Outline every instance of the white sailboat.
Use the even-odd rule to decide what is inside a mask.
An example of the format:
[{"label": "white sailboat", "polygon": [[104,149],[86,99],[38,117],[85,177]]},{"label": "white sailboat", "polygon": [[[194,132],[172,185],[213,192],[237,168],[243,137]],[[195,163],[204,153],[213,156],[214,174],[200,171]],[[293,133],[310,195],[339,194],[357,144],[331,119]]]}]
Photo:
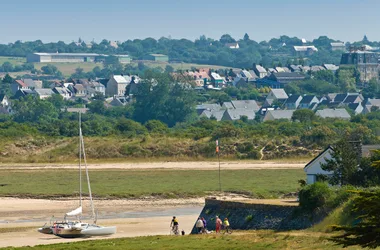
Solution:
[{"label": "white sailboat", "polygon": [[[79,113],[79,191],[80,195],[79,200],[79,207],[65,214],[64,221],[60,222],[56,222],[51,226],[46,226],[46,225],[38,230],[39,232],[48,234],[52,233],[57,236],[65,238],[72,238],[88,236],[102,236],[114,234],[116,233],[116,226],[111,226],[107,227],[96,225],[97,219],[93,203],[92,194],[89,177],[86,158],[84,143],[81,126],[81,113]],[[91,219],[93,220],[93,224],[81,222],[81,216],[83,211],[82,206],[82,156],[85,169],[90,201],[91,209]],[[67,217],[74,217],[77,219],[73,221],[68,220]]]}]

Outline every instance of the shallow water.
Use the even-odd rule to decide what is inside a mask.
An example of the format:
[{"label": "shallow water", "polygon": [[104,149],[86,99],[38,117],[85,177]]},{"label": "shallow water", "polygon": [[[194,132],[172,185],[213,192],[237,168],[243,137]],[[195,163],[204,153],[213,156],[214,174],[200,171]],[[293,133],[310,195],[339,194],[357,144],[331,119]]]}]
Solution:
[{"label": "shallow water", "polygon": [[[188,215],[199,215],[204,206],[201,205],[194,205],[190,206],[185,206],[169,208],[153,208],[148,211],[142,211],[120,212],[98,212],[98,220],[106,219],[129,218],[142,218],[157,217],[176,216],[178,217]],[[45,216],[44,218],[23,218],[16,220],[0,220],[0,224],[15,223],[38,222],[49,222],[50,218],[48,220]],[[83,216],[81,220],[87,220],[91,218],[88,216]],[[63,217],[55,217],[55,220],[61,221]]]}]

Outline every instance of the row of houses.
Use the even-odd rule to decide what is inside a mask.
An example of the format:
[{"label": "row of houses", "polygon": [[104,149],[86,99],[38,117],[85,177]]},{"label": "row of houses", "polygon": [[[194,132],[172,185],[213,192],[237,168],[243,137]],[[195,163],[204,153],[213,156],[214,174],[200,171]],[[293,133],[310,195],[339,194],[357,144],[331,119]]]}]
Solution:
[{"label": "row of houses", "polygon": [[241,100],[226,102],[221,105],[217,104],[202,104],[197,106],[197,112],[200,117],[214,118],[219,121],[224,120],[238,120],[245,115],[249,120],[253,120],[259,115],[261,120],[266,121],[282,119],[290,120],[295,110],[300,109],[309,109],[315,111],[316,115],[322,118],[333,118],[349,120],[351,116],[348,110],[354,114],[366,114],[372,111],[380,108],[380,99],[364,99],[360,93],[333,93],[320,97],[313,95],[288,95],[284,89],[272,89],[261,106],[255,100]]}]

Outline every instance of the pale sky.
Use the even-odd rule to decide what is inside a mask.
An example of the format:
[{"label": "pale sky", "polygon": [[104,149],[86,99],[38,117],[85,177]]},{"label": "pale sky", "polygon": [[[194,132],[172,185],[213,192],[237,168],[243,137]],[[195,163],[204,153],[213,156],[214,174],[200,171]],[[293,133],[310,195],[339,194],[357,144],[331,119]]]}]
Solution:
[{"label": "pale sky", "polygon": [[103,39],[122,41],[130,39],[152,37],[157,39],[163,36],[175,38],[185,38],[193,40],[202,35],[217,39],[223,34],[227,33],[238,39],[248,33],[251,39],[258,41],[266,40],[283,35],[294,36],[311,40],[325,34],[331,38],[349,42],[361,40],[365,34],[371,40],[380,41],[380,20],[379,16],[380,8],[380,1],[376,0],[260,0],[247,0],[233,1],[217,0],[110,0],[106,1],[92,0],[13,0],[0,3],[0,20],[1,26],[0,43],[9,43],[17,40],[28,41],[40,39],[44,42],[59,41],[72,42],[81,36],[82,40],[99,42]]}]

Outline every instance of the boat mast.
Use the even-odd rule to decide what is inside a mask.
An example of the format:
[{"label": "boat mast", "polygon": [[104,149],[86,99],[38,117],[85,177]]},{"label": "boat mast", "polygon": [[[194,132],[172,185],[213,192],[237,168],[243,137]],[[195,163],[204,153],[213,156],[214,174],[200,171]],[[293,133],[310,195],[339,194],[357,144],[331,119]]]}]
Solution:
[{"label": "boat mast", "polygon": [[92,213],[92,217],[94,221],[95,224],[96,222],[95,211],[94,209],[92,195],[88,170],[86,159],[85,149],[84,146],[84,142],[81,127],[80,130],[80,135],[82,148],[83,152],[83,156],[85,168],[87,180],[89,194],[91,207]]},{"label": "boat mast", "polygon": [[81,132],[81,113],[79,110],[79,184],[80,202],[80,207],[82,207],[82,174],[81,167],[82,153],[82,149]]}]

